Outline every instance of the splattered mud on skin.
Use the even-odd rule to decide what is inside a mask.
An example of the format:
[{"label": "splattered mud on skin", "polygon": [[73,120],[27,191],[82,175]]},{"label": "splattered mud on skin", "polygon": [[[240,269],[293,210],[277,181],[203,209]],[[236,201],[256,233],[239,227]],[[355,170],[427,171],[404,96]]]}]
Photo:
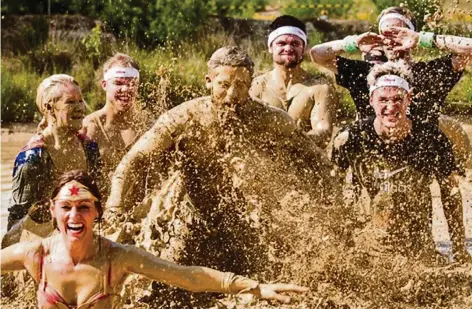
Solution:
[{"label": "splattered mud on skin", "polygon": [[[218,267],[223,270],[233,267],[238,268],[230,258],[223,266],[214,261],[223,249],[247,245],[246,253],[252,260],[242,262],[252,270],[240,272],[262,281],[287,281],[309,286],[312,290],[306,295],[292,295],[293,305],[285,305],[263,301],[248,302],[247,298],[216,296],[212,294],[197,294],[183,293],[178,289],[155,286],[151,287],[150,281],[132,276],[123,290],[130,303],[123,304],[120,308],[150,308],[145,302],[152,300],[151,308],[320,308],[438,308],[465,309],[472,305],[472,267],[455,268],[451,266],[436,268],[428,268],[418,263],[410,263],[402,256],[374,250],[375,234],[368,229],[358,232],[354,237],[358,242],[356,247],[345,246],[337,236],[345,229],[341,217],[351,215],[345,209],[323,203],[323,197],[315,170],[301,164],[301,169],[294,168],[291,164],[297,156],[281,151],[262,151],[250,141],[226,138],[224,145],[229,145],[218,157],[225,179],[232,186],[220,190],[228,202],[217,205],[231,216],[236,213],[230,209],[237,205],[238,220],[224,223],[242,243],[215,244],[211,242],[212,228],[218,228],[210,218],[206,218],[192,202],[184,185],[185,173],[181,169],[185,159],[182,153],[176,153],[168,160],[177,162],[161,186],[148,195],[142,207],[135,210],[135,217],[142,218],[140,234],[133,238],[136,244],[164,258],[186,264],[197,264]],[[5,304],[3,308],[35,308],[35,287],[30,281],[20,287],[17,299],[10,304]],[[201,250],[202,242],[207,244],[206,251]]]},{"label": "splattered mud on skin", "polygon": [[[228,146],[218,159],[224,180],[232,185],[220,190],[222,203],[219,209],[230,214],[219,214],[225,219],[236,213],[230,209],[236,206],[237,222],[227,221],[225,227],[235,225],[231,232],[252,250],[256,246],[261,252],[245,252],[253,260],[244,262],[255,270],[241,270],[253,278],[271,282],[284,281],[308,285],[312,290],[306,295],[292,295],[293,305],[285,305],[263,301],[248,302],[247,298],[240,299],[234,296],[192,295],[193,308],[373,308],[444,308],[459,309],[472,308],[472,267],[449,267],[431,268],[409,262],[402,256],[386,253],[380,254],[371,248],[374,237],[369,230],[357,231],[354,237],[358,242],[356,247],[345,246],[340,233],[349,229],[341,218],[351,215],[348,210],[322,202],[330,195],[319,188],[317,170],[299,161],[298,168],[292,167],[298,156],[282,151],[262,151],[257,141],[240,141],[236,138],[229,138],[221,143]],[[142,207],[134,211],[141,230],[132,240],[138,245],[164,258],[186,264],[197,263],[212,266],[213,260],[226,246],[213,247],[210,238],[208,251],[202,251],[198,244],[209,239],[215,224],[201,214],[184,186],[185,175],[181,168],[186,158],[177,152],[169,161],[176,162],[168,173],[152,176],[161,177],[166,181],[157,181],[161,187],[148,194]],[[154,300],[153,308],[191,308],[185,305],[189,296],[178,289],[165,288],[153,293],[148,280],[132,276],[123,290],[129,301],[118,308],[150,308],[140,300]],[[36,287],[30,279],[18,287],[15,298],[6,299],[2,294],[2,308],[37,308]],[[183,299],[166,303],[169,291]],[[328,178],[335,188],[339,178]],[[229,260],[226,267],[239,267]],[[321,177],[327,176],[327,170],[323,170]],[[250,231],[240,230],[248,226]],[[359,235],[368,235],[361,240]],[[235,135],[226,131],[228,136]]]}]

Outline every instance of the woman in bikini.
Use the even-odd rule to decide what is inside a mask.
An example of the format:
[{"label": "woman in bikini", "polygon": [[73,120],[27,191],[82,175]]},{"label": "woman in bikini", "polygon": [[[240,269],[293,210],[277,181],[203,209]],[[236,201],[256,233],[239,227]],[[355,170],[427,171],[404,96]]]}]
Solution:
[{"label": "woman in bikini", "polygon": [[85,106],[80,87],[73,77],[63,74],[57,74],[47,78],[38,86],[36,104],[43,118],[39,126],[39,131],[21,150],[15,160],[12,183],[12,196],[9,209],[8,224],[9,231],[2,241],[2,247],[10,245],[19,241],[23,230],[27,230],[41,237],[47,236],[52,230],[52,225],[43,225],[38,223],[49,222],[51,218],[47,207],[41,207],[42,201],[49,198],[52,189],[51,185],[57,177],[67,171],[75,169],[87,170],[95,178],[100,178],[100,156],[97,144],[84,135],[79,133],[84,117]]},{"label": "woman in bikini", "polygon": [[119,292],[127,276],[134,273],[162,282],[195,292],[250,293],[261,298],[290,302],[290,297],[278,293],[289,292],[306,292],[307,288],[292,284],[260,284],[256,281],[230,273],[224,273],[210,268],[195,266],[181,266],[161,259],[137,247],[119,244],[97,235],[93,229],[96,222],[100,223],[103,212],[100,193],[93,179],[82,171],[71,171],[62,176],[52,194],[50,211],[59,233],[48,238],[27,243],[16,244],[1,251],[1,269],[2,273],[26,269],[39,285],[37,293],[39,309],[54,308],[66,309],[71,308],[91,309],[104,308],[118,308],[120,304]]}]

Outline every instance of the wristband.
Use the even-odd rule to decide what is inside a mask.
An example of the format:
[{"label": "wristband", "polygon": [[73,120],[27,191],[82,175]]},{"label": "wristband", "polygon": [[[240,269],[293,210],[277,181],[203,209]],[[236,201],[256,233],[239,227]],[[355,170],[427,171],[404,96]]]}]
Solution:
[{"label": "wristband", "polygon": [[221,290],[225,293],[230,294],[234,294],[247,293],[259,287],[259,282],[242,276],[236,275],[230,272],[226,272],[223,277],[221,285]]},{"label": "wristband", "polygon": [[349,36],[346,36],[343,40],[343,50],[347,53],[353,53],[359,51],[359,49],[356,40],[357,35],[353,35]]},{"label": "wristband", "polygon": [[431,32],[427,32],[421,31],[419,34],[419,46],[425,48],[434,48],[435,46],[435,37],[436,37],[435,33]]}]

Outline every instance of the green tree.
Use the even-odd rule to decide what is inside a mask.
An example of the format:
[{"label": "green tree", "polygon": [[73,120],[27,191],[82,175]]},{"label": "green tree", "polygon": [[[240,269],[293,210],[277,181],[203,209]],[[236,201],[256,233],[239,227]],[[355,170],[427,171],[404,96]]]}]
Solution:
[{"label": "green tree", "polygon": [[316,19],[323,15],[322,13],[326,13],[330,18],[345,17],[354,4],[354,0],[346,0],[342,1],[338,0],[319,0],[315,1],[311,0],[289,0],[284,3],[282,13],[292,15],[302,20],[306,21]]},{"label": "green tree", "polygon": [[393,6],[404,6],[411,10],[415,15],[417,21],[418,29],[421,29],[425,23],[425,17],[431,16],[435,13],[440,11],[444,1],[442,0],[372,0],[377,9],[378,13],[379,13],[386,8]]}]

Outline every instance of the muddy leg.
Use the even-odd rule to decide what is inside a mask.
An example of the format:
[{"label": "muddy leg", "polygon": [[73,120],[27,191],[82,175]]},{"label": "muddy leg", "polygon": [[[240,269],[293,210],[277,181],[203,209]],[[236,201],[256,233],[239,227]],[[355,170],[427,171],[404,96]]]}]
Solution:
[{"label": "muddy leg", "polygon": [[461,262],[472,261],[472,257],[468,253],[465,247],[465,230],[463,216],[462,197],[457,182],[454,178],[454,176],[450,176],[448,179],[444,179],[438,182],[440,185],[441,199],[443,206],[444,212],[448,225],[448,231],[451,239],[453,256],[455,260]]}]

